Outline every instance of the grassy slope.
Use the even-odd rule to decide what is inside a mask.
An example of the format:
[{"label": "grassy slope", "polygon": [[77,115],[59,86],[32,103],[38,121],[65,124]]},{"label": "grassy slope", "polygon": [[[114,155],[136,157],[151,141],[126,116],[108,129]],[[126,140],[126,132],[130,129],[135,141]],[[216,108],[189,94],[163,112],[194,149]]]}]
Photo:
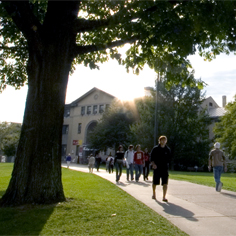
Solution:
[{"label": "grassy slope", "polygon": [[[65,194],[69,201],[54,205],[40,206],[26,206],[11,208],[0,208],[0,235],[93,235],[187,235],[171,224],[165,219],[123,191],[113,184],[93,174],[77,172],[71,170],[63,169],[63,182]],[[9,181],[12,168],[12,164],[0,163],[0,196],[4,193]]]}]

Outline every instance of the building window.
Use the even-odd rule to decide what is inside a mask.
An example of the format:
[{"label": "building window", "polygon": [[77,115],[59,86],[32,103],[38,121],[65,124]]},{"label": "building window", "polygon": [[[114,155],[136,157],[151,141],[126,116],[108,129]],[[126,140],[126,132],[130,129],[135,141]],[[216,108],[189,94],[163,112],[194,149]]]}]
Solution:
[{"label": "building window", "polygon": [[214,104],[210,102],[209,105],[210,106],[212,107],[213,105]]},{"label": "building window", "polygon": [[62,130],[62,134],[68,134],[69,130],[69,125],[63,125]]},{"label": "building window", "polygon": [[100,105],[99,108],[99,113],[103,113],[104,111],[104,105]]},{"label": "building window", "polygon": [[81,132],[81,129],[82,125],[80,122],[78,125],[78,134],[82,133]]},{"label": "building window", "polygon": [[70,110],[69,109],[65,109],[64,112],[64,117],[69,117],[70,115]]},{"label": "building window", "polygon": [[93,108],[93,114],[97,114],[97,105],[94,105]]},{"label": "building window", "polygon": [[85,107],[83,105],[81,108],[81,115],[85,115]]},{"label": "building window", "polygon": [[91,106],[87,106],[87,113],[88,115],[91,114]]}]

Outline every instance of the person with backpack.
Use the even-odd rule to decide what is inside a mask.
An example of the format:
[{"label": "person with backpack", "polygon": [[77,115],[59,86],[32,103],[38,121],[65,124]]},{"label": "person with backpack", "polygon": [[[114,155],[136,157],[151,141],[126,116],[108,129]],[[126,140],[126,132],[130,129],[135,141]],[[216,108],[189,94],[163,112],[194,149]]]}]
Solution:
[{"label": "person with backpack", "polygon": [[220,148],[220,143],[218,142],[217,141],[214,145],[214,149],[213,149],[210,151],[208,164],[209,171],[211,171],[211,167],[213,167],[214,178],[216,183],[216,191],[219,192],[220,192],[223,185],[223,184],[221,181],[221,175],[224,171],[227,172],[227,169],[226,158],[223,152]]},{"label": "person with backpack", "polygon": [[134,180],[133,176],[133,172],[134,164],[133,165],[134,159],[134,154],[133,145],[131,144],[128,149],[125,153],[126,166],[127,180],[128,182],[129,180],[129,173],[132,181],[133,180]]}]

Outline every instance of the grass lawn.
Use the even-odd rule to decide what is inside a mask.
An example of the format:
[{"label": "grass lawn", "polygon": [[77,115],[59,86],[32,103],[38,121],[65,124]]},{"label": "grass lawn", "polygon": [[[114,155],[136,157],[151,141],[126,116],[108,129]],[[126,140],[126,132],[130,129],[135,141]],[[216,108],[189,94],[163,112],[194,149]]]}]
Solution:
[{"label": "grass lawn", "polygon": [[[187,235],[181,231],[155,212],[126,193],[115,185],[93,174],[79,172],[67,169],[63,169],[63,181],[64,191],[68,201],[53,205],[48,205],[44,206],[38,205],[34,206],[28,205],[12,208],[0,208],[0,235]],[[0,198],[4,193],[9,181],[13,165],[9,163],[0,163]]]},{"label": "grass lawn", "polygon": [[[207,173],[205,172],[184,172],[174,171],[170,171],[170,177],[171,179],[187,181],[194,183],[215,187],[215,183],[214,179],[213,174],[212,172]],[[221,181],[223,182],[223,189],[232,191],[236,192],[236,173],[223,173],[221,177]]]}]

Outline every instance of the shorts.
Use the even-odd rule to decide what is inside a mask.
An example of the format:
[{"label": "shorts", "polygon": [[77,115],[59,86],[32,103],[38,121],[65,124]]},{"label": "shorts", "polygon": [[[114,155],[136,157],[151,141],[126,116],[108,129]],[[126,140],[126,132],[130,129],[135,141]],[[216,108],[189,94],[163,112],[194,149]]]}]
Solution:
[{"label": "shorts", "polygon": [[168,172],[166,172],[162,173],[156,170],[154,170],[153,173],[153,184],[156,185],[160,185],[160,178],[161,180],[161,185],[163,186],[164,184],[168,184],[169,175]]}]

